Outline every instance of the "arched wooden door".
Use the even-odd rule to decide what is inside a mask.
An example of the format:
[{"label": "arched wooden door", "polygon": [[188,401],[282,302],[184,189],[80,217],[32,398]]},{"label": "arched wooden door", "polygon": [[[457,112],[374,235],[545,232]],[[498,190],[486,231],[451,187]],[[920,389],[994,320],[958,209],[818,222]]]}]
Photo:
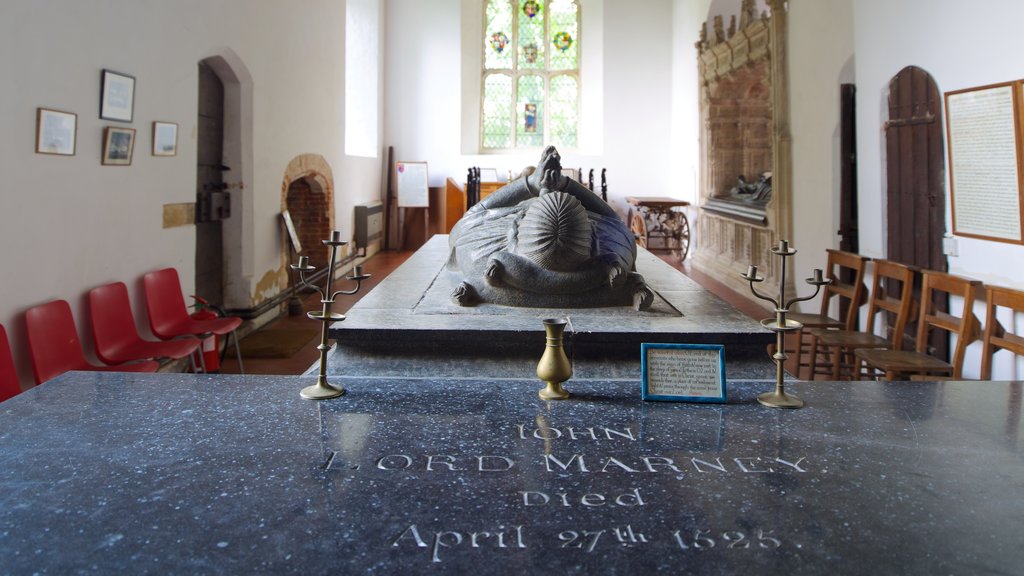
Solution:
[{"label": "arched wooden door", "polygon": [[[945,159],[943,153],[943,139],[941,99],[937,85],[927,71],[910,65],[901,71],[890,81],[888,102],[889,118],[886,127],[887,165],[887,258],[914,267],[945,272],[948,264],[942,245],[945,231]],[[937,333],[930,343],[932,353],[940,358],[948,355],[948,343]],[[914,346],[914,326],[908,326],[905,346]],[[946,310],[949,303],[936,301],[940,310]],[[915,296],[920,303],[920,284],[915,289]]]},{"label": "arched wooden door", "polygon": [[942,241],[945,230],[945,195],[943,141],[941,99],[937,86],[929,74],[920,68],[910,66],[902,70],[891,80],[888,103],[889,119],[886,128],[887,162],[887,198],[888,234],[887,255],[888,259],[925,269],[947,271],[947,261],[942,249]]}]

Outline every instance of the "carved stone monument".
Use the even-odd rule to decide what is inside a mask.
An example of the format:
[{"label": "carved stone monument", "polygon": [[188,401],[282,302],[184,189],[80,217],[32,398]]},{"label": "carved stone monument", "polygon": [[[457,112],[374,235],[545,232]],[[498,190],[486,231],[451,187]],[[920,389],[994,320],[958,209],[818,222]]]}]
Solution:
[{"label": "carved stone monument", "polygon": [[726,36],[720,19],[714,21],[715,37],[711,42],[702,41],[697,45],[701,87],[702,149],[700,195],[701,214],[697,221],[701,250],[694,255],[693,266],[739,292],[747,289],[739,275],[748,262],[761,268],[769,282],[777,282],[780,272],[777,262],[766,256],[768,248],[782,239],[792,237],[791,182],[791,162],[786,61],[786,12],[783,0],[768,0],[769,14],[759,15],[754,0],[744,0],[741,5],[738,28]]},{"label": "carved stone monument", "polygon": [[638,310],[648,309],[654,301],[653,292],[634,268],[637,254],[634,235],[609,205],[586,187],[562,174],[559,154],[553,146],[543,152],[536,168],[528,168],[522,177],[509,183],[470,209],[452,229],[449,239],[450,254],[448,268],[463,273],[463,280],[451,295],[454,301],[463,306],[471,306],[482,302],[521,307],[589,308],[615,306],[631,306]]}]

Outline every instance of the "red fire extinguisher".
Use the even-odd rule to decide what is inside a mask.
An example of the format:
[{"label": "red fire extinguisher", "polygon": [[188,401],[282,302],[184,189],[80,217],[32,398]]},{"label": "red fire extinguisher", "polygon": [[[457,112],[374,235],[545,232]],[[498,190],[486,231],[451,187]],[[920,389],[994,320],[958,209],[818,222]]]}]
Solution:
[{"label": "red fire extinguisher", "polygon": [[[203,339],[201,346],[194,354],[194,360],[197,366],[205,366],[206,372],[209,373],[219,372],[219,336],[213,334]],[[208,301],[192,294],[191,298],[195,299],[195,312],[189,315],[194,319],[201,320],[217,319],[219,315],[214,308]],[[198,357],[201,352],[202,360]]]}]

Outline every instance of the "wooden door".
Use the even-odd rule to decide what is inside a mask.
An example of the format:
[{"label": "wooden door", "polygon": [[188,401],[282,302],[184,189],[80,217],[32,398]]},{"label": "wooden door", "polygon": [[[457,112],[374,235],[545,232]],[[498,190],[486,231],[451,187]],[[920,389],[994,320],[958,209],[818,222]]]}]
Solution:
[{"label": "wooden door", "polygon": [[940,107],[941,99],[937,86],[928,73],[912,66],[904,69],[890,81],[889,116],[886,132],[887,154],[887,167],[888,258],[905,264],[943,272],[947,270],[946,258],[942,250],[942,240],[945,230],[945,196],[942,118]]},{"label": "wooden door", "polygon": [[855,253],[859,251],[858,204],[857,195],[857,182],[855,88],[854,84],[842,84],[841,88],[840,133],[840,167],[841,171],[840,208],[840,250]]},{"label": "wooden door", "polygon": [[[925,70],[911,66],[900,71],[891,81],[888,103],[889,117],[886,128],[887,164],[887,259],[923,269],[947,272],[947,262],[941,246],[945,229],[945,165],[940,94],[935,82]],[[932,342],[935,355],[944,358],[948,347],[943,339]],[[920,286],[914,293],[920,302]],[[944,310],[949,303],[936,303]],[[906,344],[910,347],[913,343],[909,338]]]},{"label": "wooden door", "polygon": [[221,221],[212,208],[214,204],[214,195],[224,191],[222,152],[223,138],[224,94],[223,84],[211,67],[200,61],[198,87],[196,213],[195,294],[217,305],[223,304],[223,238]]},{"label": "wooden door", "polygon": [[[838,233],[840,237],[839,249],[851,253],[858,253],[859,247],[856,140],[855,88],[854,84],[841,84],[840,92],[840,220]],[[853,270],[844,269],[842,281],[853,284],[856,275]],[[850,304],[847,300],[842,300],[840,304],[840,318],[845,318]]]}]

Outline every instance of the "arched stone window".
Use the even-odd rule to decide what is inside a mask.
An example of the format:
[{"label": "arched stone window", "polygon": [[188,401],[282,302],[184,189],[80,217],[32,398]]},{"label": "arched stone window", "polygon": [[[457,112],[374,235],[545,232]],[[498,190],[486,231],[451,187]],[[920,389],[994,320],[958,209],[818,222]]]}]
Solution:
[{"label": "arched stone window", "polygon": [[552,145],[570,149],[578,147],[580,96],[580,9],[577,0],[485,0],[484,52],[481,94],[481,148],[486,151],[498,151],[540,147]]}]

